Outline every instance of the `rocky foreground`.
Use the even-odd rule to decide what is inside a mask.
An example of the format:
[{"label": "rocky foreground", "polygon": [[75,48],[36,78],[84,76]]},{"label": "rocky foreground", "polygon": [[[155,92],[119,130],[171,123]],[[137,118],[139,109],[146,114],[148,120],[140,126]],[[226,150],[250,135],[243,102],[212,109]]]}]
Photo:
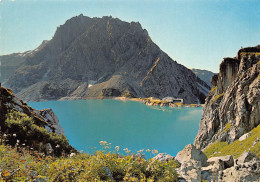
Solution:
[{"label": "rocky foreground", "polygon": [[191,144],[186,146],[183,150],[178,153],[175,159],[181,163],[181,167],[177,171],[180,176],[178,181],[183,182],[187,181],[190,182],[200,182],[204,180],[211,182],[215,181],[222,182],[256,182],[260,180],[260,159],[255,155],[251,153],[245,152],[235,160],[232,155],[221,156],[217,157],[208,158],[203,152],[197,149],[194,145]]},{"label": "rocky foreground", "polygon": [[214,75],[211,80],[212,88],[207,97],[204,108],[199,130],[194,142],[194,145],[190,144],[177,154],[176,159],[182,164],[178,171],[181,177],[180,181],[190,181],[194,182],[203,180],[210,181],[233,181],[237,182],[244,181],[260,181],[260,119],[260,46],[241,49],[235,58],[225,58],[220,65],[220,70],[218,75]]}]

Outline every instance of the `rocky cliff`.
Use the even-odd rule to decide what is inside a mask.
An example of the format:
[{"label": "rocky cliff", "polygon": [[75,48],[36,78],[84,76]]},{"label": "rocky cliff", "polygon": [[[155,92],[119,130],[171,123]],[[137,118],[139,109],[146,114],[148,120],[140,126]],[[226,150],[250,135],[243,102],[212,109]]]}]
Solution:
[{"label": "rocky cliff", "polygon": [[154,43],[146,30],[141,27],[140,23],[133,22],[129,23],[111,17],[95,18],[91,18],[81,15],[69,19],[65,24],[58,27],[54,36],[51,40],[44,43],[25,59],[22,64],[9,79],[5,85],[9,87],[21,98],[28,101],[34,101],[60,99],[70,99],[99,98],[119,96],[134,97],[140,97],[144,98],[151,97],[162,98],[168,96],[180,98],[184,98],[184,103],[202,103],[210,88],[190,70],[173,60]]},{"label": "rocky cliff", "polygon": [[195,147],[202,149],[206,148],[209,144],[217,141],[222,142],[232,143],[244,134],[247,133],[259,125],[260,121],[260,46],[241,49],[235,58],[224,58],[220,66],[219,74],[217,76],[213,76],[211,82],[213,86],[206,99],[199,130],[194,143]]},{"label": "rocky cliff", "polygon": [[51,109],[40,110],[36,110],[27,105],[26,103],[19,99],[13,94],[11,90],[0,86],[0,141],[13,146],[20,147],[27,147],[32,149],[30,150],[37,150],[44,153],[49,154],[61,155],[63,153],[68,153],[73,152],[76,150],[69,145],[67,138],[64,136],[64,132],[60,125],[57,117]]}]

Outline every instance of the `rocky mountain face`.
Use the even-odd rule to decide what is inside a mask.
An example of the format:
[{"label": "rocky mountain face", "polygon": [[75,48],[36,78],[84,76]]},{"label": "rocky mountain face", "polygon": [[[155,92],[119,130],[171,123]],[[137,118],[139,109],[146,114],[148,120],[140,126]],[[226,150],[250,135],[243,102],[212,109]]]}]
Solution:
[{"label": "rocky mountain face", "polygon": [[207,97],[204,108],[199,130],[194,143],[197,148],[204,149],[211,143],[215,142],[215,141],[232,143],[244,134],[247,133],[259,125],[260,121],[260,46],[241,49],[235,58],[224,58],[220,66],[220,70],[218,75],[212,77],[211,84],[212,84],[212,88]]},{"label": "rocky mountain face", "polygon": [[146,30],[141,27],[140,23],[133,22],[129,23],[111,17],[95,18],[91,18],[81,15],[67,20],[65,24],[58,27],[54,36],[50,41],[46,41],[23,61],[22,64],[15,72],[6,83],[19,97],[27,101],[34,101],[60,99],[71,99],[102,98],[119,96],[132,97],[152,97],[161,98],[169,96],[184,99],[184,103],[203,103],[205,96],[210,89],[206,83],[201,80],[190,70],[174,61],[155,44],[151,39]]},{"label": "rocky mountain face", "polygon": [[35,52],[42,48],[48,41],[43,41],[41,45],[39,47],[32,51],[28,51],[19,53],[15,53],[8,55],[4,55],[0,56],[0,82],[3,84],[13,75],[18,68],[22,66],[28,57],[32,56]]},{"label": "rocky mountain face", "polygon": [[59,124],[59,121],[57,117],[51,109],[40,110],[36,110],[27,105],[26,103],[19,99],[13,94],[11,90],[0,86],[0,135],[1,143],[3,142],[10,145],[18,147],[28,147],[33,149],[31,150],[37,150],[44,153],[49,154],[61,155],[63,153],[70,153],[76,151],[73,147],[70,146],[67,139],[64,135],[64,131]]},{"label": "rocky mountain face", "polygon": [[27,57],[27,54],[25,53],[16,53],[8,55],[0,56],[0,82],[3,83],[5,82],[14,74],[15,70],[19,68],[23,63]]},{"label": "rocky mountain face", "polygon": [[211,78],[215,75],[217,74],[212,72],[211,71],[198,69],[193,68],[190,70],[192,70],[194,74],[202,80],[210,87],[211,85]]}]

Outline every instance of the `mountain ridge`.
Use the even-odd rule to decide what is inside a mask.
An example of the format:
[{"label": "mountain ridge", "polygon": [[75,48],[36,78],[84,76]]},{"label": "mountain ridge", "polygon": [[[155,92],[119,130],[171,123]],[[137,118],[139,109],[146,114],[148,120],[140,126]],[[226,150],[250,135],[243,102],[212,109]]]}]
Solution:
[{"label": "mountain ridge", "polygon": [[[169,96],[174,97],[183,98],[185,103],[203,103],[205,96],[209,90],[208,86],[188,69],[182,65],[173,60],[154,43],[152,41],[146,30],[142,28],[139,22],[134,22],[128,23],[111,17],[91,18],[81,15],[67,20],[65,24],[58,27],[54,36],[50,41],[46,41],[42,46],[27,57],[22,66],[20,66],[5,84],[12,89],[20,97],[27,101],[56,100],[64,98],[80,98],[82,99],[107,97],[112,98],[116,96],[141,97],[154,97],[161,98]],[[114,89],[116,92],[105,92],[110,89]]]},{"label": "mountain ridge", "polygon": [[193,71],[195,75],[196,75],[202,80],[206,83],[207,83],[208,86],[211,87],[211,78],[218,73],[214,73],[211,71],[203,69],[199,69],[193,68],[191,70]]}]

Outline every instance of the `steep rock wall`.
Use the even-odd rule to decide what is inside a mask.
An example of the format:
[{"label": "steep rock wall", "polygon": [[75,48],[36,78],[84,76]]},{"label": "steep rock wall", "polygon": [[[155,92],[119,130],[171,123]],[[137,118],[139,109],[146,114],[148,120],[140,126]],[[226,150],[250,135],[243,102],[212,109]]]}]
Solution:
[{"label": "steep rock wall", "polygon": [[212,89],[207,96],[204,108],[199,130],[194,142],[194,144],[197,148],[204,149],[211,143],[217,140],[222,141],[226,141],[230,143],[259,125],[260,121],[260,46],[250,48],[245,48],[240,50],[236,58],[225,58],[220,65],[220,71],[218,76],[213,76],[211,83],[213,88]]}]

